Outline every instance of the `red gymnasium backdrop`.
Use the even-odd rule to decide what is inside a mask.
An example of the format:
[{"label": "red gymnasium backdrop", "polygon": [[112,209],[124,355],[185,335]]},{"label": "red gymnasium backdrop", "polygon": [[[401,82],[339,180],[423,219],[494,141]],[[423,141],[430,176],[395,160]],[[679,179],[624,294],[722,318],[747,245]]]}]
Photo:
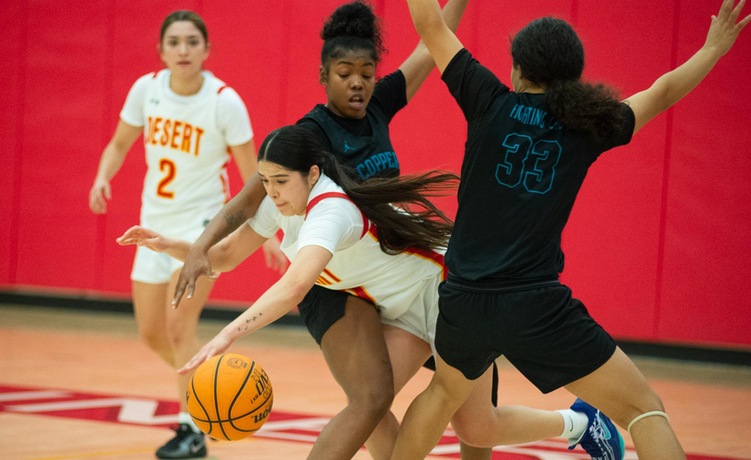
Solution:
[{"label": "red gymnasium backdrop", "polygon": [[[107,216],[98,217],[88,211],[87,198],[102,148],[112,134],[127,91],[138,76],[162,67],[155,51],[161,21],[172,9],[191,8],[206,18],[213,47],[206,66],[238,91],[248,105],[258,144],[271,129],[297,120],[314,105],[326,99],[318,81],[321,21],[342,1],[195,1],[110,0],[105,2],[21,0],[0,5],[4,89],[0,94],[0,140],[3,146],[0,185],[0,284],[1,288],[127,297],[133,248],[119,248],[114,239],[137,221],[144,162],[139,141],[113,183],[113,196]],[[746,107],[751,91],[746,81],[751,69],[751,32],[745,30],[738,43],[695,92],[643,130],[631,144],[608,153],[593,167],[564,237],[567,264],[563,278],[589,306],[591,311],[616,337],[649,341],[747,347],[751,345],[751,285],[748,281],[751,247],[748,226],[751,221],[751,117]],[[625,97],[648,86],[658,76],[686,59],[702,45],[711,16],[722,1],[630,0],[606,4],[596,0],[535,0],[522,4],[471,1],[458,35],[476,56],[506,81],[510,71],[509,36],[534,17],[550,14],[570,20],[578,29],[587,50],[586,78],[613,83]],[[410,104],[392,123],[393,138],[404,172],[460,166],[466,123],[435,72]],[[385,30],[386,55],[380,67],[381,76],[397,67],[418,42],[404,0],[373,0]],[[258,255],[217,282],[212,301],[246,306],[276,279]],[[448,212],[456,210],[453,198],[440,201]],[[233,192],[242,185],[232,169]]]}]

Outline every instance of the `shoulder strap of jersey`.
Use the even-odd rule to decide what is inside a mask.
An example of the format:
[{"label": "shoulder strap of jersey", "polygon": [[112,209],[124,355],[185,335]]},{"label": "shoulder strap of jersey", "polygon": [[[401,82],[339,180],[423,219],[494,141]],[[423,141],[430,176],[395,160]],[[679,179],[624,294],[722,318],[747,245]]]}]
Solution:
[{"label": "shoulder strap of jersey", "polygon": [[[339,198],[347,200],[351,202],[356,205],[351,199],[351,198],[344,193],[338,192],[327,192],[319,195],[313,198],[309,203],[306,208],[306,216],[314,206],[324,199],[329,198]],[[360,211],[363,221],[363,230],[361,236],[361,238],[366,235],[370,228],[370,221],[358,206],[358,210]]]}]

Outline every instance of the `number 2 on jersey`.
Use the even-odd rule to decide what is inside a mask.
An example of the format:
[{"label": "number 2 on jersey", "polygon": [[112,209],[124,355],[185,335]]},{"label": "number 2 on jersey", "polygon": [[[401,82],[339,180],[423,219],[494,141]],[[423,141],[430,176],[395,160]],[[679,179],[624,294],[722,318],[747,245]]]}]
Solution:
[{"label": "number 2 on jersey", "polygon": [[546,194],[551,188],[555,174],[555,169],[559,161],[562,151],[560,144],[556,141],[540,140],[533,142],[532,138],[526,135],[513,133],[506,136],[502,144],[505,149],[503,161],[496,166],[496,178],[499,183],[510,188],[515,188],[521,184],[530,193]]},{"label": "number 2 on jersey", "polygon": [[176,167],[175,163],[168,159],[162,158],[159,163],[159,168],[164,174],[157,187],[157,196],[169,199],[174,199],[174,192],[168,189],[168,187],[174,180],[176,173]]}]

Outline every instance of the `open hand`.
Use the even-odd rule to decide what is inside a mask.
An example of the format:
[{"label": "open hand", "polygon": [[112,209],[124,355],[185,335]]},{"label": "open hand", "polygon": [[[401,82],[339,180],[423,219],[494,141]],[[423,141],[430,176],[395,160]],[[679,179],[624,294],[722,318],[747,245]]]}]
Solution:
[{"label": "open hand", "polygon": [[740,32],[751,20],[751,15],[747,16],[740,21],[738,19],[745,4],[745,0],[741,0],[737,5],[733,5],[735,0],[724,0],[717,15],[712,16],[710,28],[706,39],[705,46],[717,48],[722,56],[731,48]]},{"label": "open hand", "polygon": [[116,239],[117,243],[124,246],[129,245],[133,245],[144,246],[157,252],[162,252],[169,248],[171,240],[150,229],[138,225],[130,228],[122,235]]},{"label": "open hand", "polygon": [[225,337],[220,333],[216,336],[199,350],[184,366],[177,370],[177,373],[183,375],[187,374],[193,371],[201,364],[210,358],[214,356],[225,352],[233,342]]}]

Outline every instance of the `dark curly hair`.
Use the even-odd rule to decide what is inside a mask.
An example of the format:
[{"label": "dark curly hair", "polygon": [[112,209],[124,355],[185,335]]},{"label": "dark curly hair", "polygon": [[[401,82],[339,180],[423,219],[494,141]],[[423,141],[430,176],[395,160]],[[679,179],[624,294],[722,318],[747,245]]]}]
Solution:
[{"label": "dark curly hair", "polygon": [[325,66],[329,59],[339,57],[346,52],[363,50],[369,53],[374,62],[379,63],[382,54],[386,52],[383,46],[379,20],[374,13],[372,7],[364,1],[359,0],[340,6],[333,12],[325,23],[320,35],[324,42],[321,52],[321,63]]},{"label": "dark curly hair", "polygon": [[454,173],[437,171],[394,178],[373,178],[361,183],[351,178],[352,173],[324,148],[318,138],[310,129],[297,125],[289,125],[272,131],[264,140],[259,149],[258,160],[273,162],[291,171],[297,171],[305,175],[309,174],[311,166],[315,165],[343,189],[349,197],[376,226],[381,250],[389,254],[396,254],[410,248],[416,248],[429,250],[446,247],[454,223],[428,199],[430,197],[447,195],[455,191],[459,178]]},{"label": "dark curly hair", "polygon": [[549,111],[567,128],[587,133],[590,137],[596,140],[606,139],[623,123],[625,115],[620,106],[617,91],[603,84],[589,84],[580,80],[584,67],[584,51],[581,41],[574,30],[565,20],[549,17],[533,20],[514,36],[511,42],[511,53],[514,66],[519,68],[523,77],[536,84],[546,86],[545,95]]}]

